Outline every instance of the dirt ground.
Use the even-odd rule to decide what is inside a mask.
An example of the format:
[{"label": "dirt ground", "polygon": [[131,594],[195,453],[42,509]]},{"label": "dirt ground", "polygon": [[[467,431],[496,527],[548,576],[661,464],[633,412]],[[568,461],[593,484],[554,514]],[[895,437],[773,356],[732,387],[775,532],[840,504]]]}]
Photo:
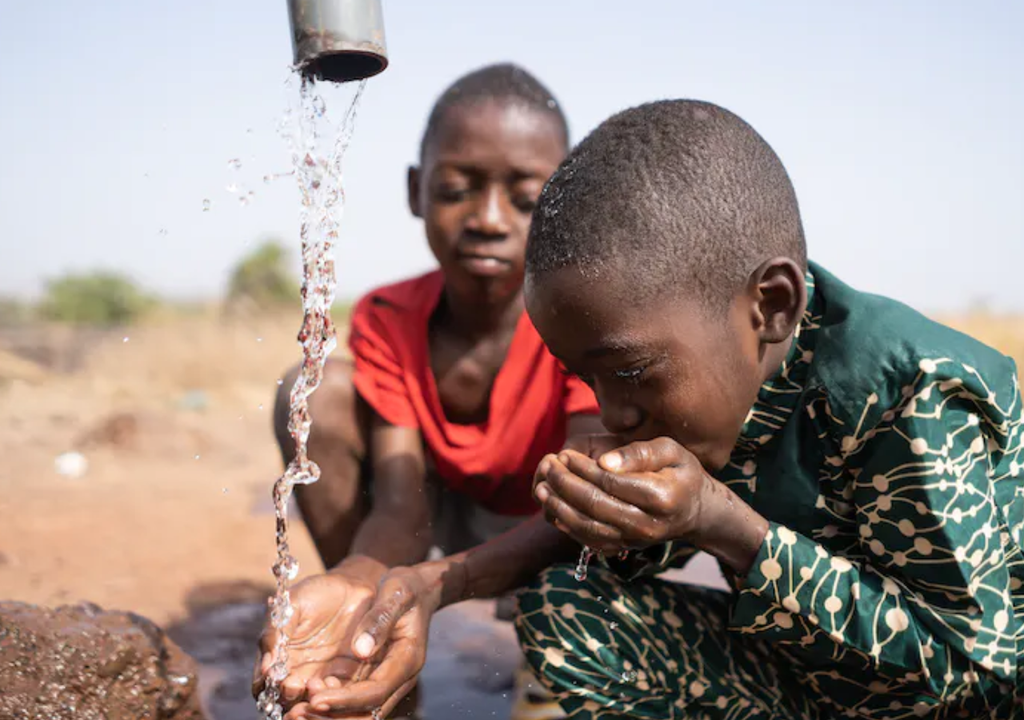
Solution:
[{"label": "dirt ground", "polygon": [[[47,605],[86,599],[105,607],[132,610],[165,625],[186,613],[186,594],[206,585],[270,584],[274,545],[269,493],[280,467],[270,428],[271,397],[280,371],[299,357],[291,325],[285,318],[229,327],[207,319],[166,323],[90,341],[93,347],[78,347],[72,338],[54,354],[82,356],[77,371],[61,375],[36,366],[7,369],[7,382],[0,362],[0,597]],[[301,523],[293,523],[293,548],[303,571],[316,571],[320,565]],[[89,464],[80,476],[58,474],[56,459],[67,452],[79,452]]]},{"label": "dirt ground", "polygon": [[[0,598],[52,606],[86,599],[106,608],[135,611],[165,626],[184,621],[200,607],[226,600],[258,602],[271,581],[270,567],[274,554],[270,488],[281,468],[270,429],[271,398],[282,370],[299,359],[296,315],[225,324],[213,316],[161,318],[129,331],[83,334],[53,327],[0,335]],[[1024,360],[1024,319],[964,316],[951,323]],[[292,544],[303,574],[319,571],[319,562],[300,522],[292,523]],[[66,459],[58,457],[76,451],[88,462],[83,472]]]}]

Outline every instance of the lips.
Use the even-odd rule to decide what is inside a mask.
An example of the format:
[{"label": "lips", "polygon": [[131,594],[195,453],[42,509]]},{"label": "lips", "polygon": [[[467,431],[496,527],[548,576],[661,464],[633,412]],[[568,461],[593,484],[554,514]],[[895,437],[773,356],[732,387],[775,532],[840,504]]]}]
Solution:
[{"label": "lips", "polygon": [[511,263],[507,260],[493,256],[486,255],[461,253],[457,255],[457,261],[465,270],[471,274],[484,277],[491,277],[504,274],[510,269]]}]

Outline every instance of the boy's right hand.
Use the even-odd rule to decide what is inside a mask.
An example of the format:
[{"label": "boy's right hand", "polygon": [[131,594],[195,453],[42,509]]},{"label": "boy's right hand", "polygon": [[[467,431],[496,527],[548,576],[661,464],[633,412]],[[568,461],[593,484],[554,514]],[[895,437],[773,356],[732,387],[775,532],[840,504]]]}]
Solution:
[{"label": "boy's right hand", "polygon": [[[291,603],[295,611],[288,625],[288,674],[281,686],[281,703],[287,708],[303,697],[327,687],[327,678],[350,678],[356,673],[362,663],[350,653],[354,633],[360,621],[375,599],[379,579],[388,569],[380,563],[368,558],[351,558],[328,573],[307,578],[290,589]],[[260,643],[261,656],[255,667],[252,690],[255,698],[262,691],[271,667],[278,633],[268,619]]]}]

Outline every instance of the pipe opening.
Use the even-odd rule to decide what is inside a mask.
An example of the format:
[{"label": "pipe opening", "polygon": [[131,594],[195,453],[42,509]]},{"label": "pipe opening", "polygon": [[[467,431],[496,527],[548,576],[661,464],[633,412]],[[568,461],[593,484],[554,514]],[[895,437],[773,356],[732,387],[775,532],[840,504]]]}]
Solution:
[{"label": "pipe opening", "polygon": [[301,72],[304,76],[314,78],[319,81],[341,83],[365,79],[381,73],[387,66],[388,62],[385,56],[369,52],[346,50],[333,53],[324,53],[308,60],[301,67]]}]

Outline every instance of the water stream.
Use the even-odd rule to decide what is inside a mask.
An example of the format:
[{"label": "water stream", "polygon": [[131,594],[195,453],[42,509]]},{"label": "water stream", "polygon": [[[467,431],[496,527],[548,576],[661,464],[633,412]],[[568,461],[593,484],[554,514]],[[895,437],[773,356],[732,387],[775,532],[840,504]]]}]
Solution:
[{"label": "water stream", "polygon": [[299,109],[286,112],[279,130],[289,147],[294,175],[301,195],[300,220],[303,278],[301,289],[303,317],[298,339],[302,349],[302,366],[290,395],[289,431],[296,447],[295,457],[273,487],[276,524],[276,560],[273,566],[276,588],[271,604],[271,621],[278,634],[267,684],[257,701],[259,711],[266,720],[281,720],[280,684],[288,674],[287,624],[293,615],[288,585],[298,575],[299,566],[289,547],[287,509],[294,485],[316,482],[321,470],[307,455],[311,423],[308,405],[308,398],[320,384],[326,359],[338,344],[330,310],[335,298],[336,280],[333,253],[344,203],[342,180],[342,161],[350,140],[365,82],[359,83],[348,109],[336,124],[328,115],[325,102],[312,80],[302,79]]}]

